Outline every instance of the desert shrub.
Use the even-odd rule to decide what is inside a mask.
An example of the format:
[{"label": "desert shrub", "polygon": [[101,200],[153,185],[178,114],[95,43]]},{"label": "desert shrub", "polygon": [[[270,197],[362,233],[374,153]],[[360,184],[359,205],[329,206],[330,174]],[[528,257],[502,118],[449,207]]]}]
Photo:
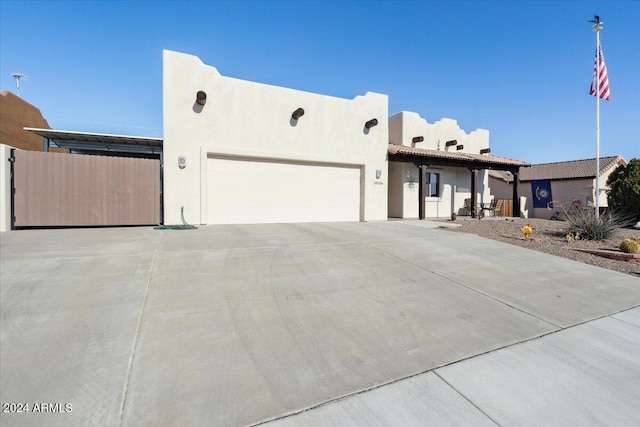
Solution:
[{"label": "desert shrub", "polygon": [[640,159],[633,157],[626,166],[618,166],[609,176],[607,183],[610,187],[607,196],[608,202],[608,206],[615,211],[633,218],[637,221],[640,220]]},{"label": "desert shrub", "polygon": [[622,252],[635,254],[636,253],[640,253],[640,243],[636,240],[630,239],[626,239],[624,240],[623,240],[619,247],[619,248]]},{"label": "desert shrub", "polygon": [[594,209],[584,209],[583,210],[571,211],[566,212],[568,226],[565,232],[567,236],[572,235],[574,239],[591,240],[599,240],[598,241],[610,239],[618,228],[627,226],[631,224],[628,216],[620,215],[611,213],[602,215],[596,217]]}]

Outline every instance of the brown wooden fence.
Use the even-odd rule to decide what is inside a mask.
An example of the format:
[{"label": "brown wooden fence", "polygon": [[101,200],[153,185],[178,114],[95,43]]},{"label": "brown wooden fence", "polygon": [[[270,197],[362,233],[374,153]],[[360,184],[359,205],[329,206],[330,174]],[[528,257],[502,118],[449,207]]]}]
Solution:
[{"label": "brown wooden fence", "polygon": [[510,217],[512,217],[513,211],[513,200],[511,199],[503,199],[503,203],[500,210],[499,216]]},{"label": "brown wooden fence", "polygon": [[153,159],[129,158],[15,150],[13,173],[14,195],[14,227],[47,226],[92,226],[160,224],[160,161]]}]

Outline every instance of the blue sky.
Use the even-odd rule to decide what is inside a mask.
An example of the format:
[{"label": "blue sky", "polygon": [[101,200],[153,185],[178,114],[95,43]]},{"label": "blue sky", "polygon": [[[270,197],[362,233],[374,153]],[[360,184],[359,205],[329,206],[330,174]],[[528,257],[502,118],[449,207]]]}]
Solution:
[{"label": "blue sky", "polygon": [[489,129],[492,154],[538,163],[595,157],[595,98],[587,95],[593,72],[595,37],[588,22],[597,12],[605,23],[601,38],[611,85],[612,100],[601,102],[601,156],[622,155],[628,160],[640,156],[640,1],[350,1],[234,1],[78,1],[74,2],[1,0],[0,5],[0,88],[16,92],[13,72],[27,73],[29,80],[21,83],[21,97],[38,107],[53,128],[59,129],[162,137],[162,49],[169,49],[195,55],[227,76],[345,98],[371,91],[389,95],[389,112],[415,111],[431,123],[444,117],[455,119],[467,133],[477,128]]}]

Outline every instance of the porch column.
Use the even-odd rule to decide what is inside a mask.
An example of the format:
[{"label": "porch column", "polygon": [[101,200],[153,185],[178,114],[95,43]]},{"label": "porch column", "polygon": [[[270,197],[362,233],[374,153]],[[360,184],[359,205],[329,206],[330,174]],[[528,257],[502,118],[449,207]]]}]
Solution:
[{"label": "porch column", "polygon": [[477,202],[477,170],[475,169],[471,169],[471,207],[472,211],[471,215],[473,219],[477,217],[477,208],[476,210]]},{"label": "porch column", "polygon": [[520,210],[518,193],[519,171],[520,170],[516,170],[512,172],[513,174],[513,181],[512,188],[513,192],[512,199],[512,217],[520,217]]},{"label": "porch column", "polygon": [[424,220],[426,216],[425,213],[425,208],[426,186],[426,165],[420,165],[418,166],[420,178],[419,179],[419,219]]}]

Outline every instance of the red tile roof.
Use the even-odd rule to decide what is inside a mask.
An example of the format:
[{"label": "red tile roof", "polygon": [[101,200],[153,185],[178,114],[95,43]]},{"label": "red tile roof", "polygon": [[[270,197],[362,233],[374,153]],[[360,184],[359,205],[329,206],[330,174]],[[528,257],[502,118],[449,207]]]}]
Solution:
[{"label": "red tile roof", "polygon": [[430,158],[443,159],[458,160],[464,163],[484,163],[496,165],[515,166],[526,167],[531,165],[526,162],[497,156],[458,152],[451,152],[410,147],[402,145],[389,144],[388,151],[391,154],[401,154],[418,156]]}]

